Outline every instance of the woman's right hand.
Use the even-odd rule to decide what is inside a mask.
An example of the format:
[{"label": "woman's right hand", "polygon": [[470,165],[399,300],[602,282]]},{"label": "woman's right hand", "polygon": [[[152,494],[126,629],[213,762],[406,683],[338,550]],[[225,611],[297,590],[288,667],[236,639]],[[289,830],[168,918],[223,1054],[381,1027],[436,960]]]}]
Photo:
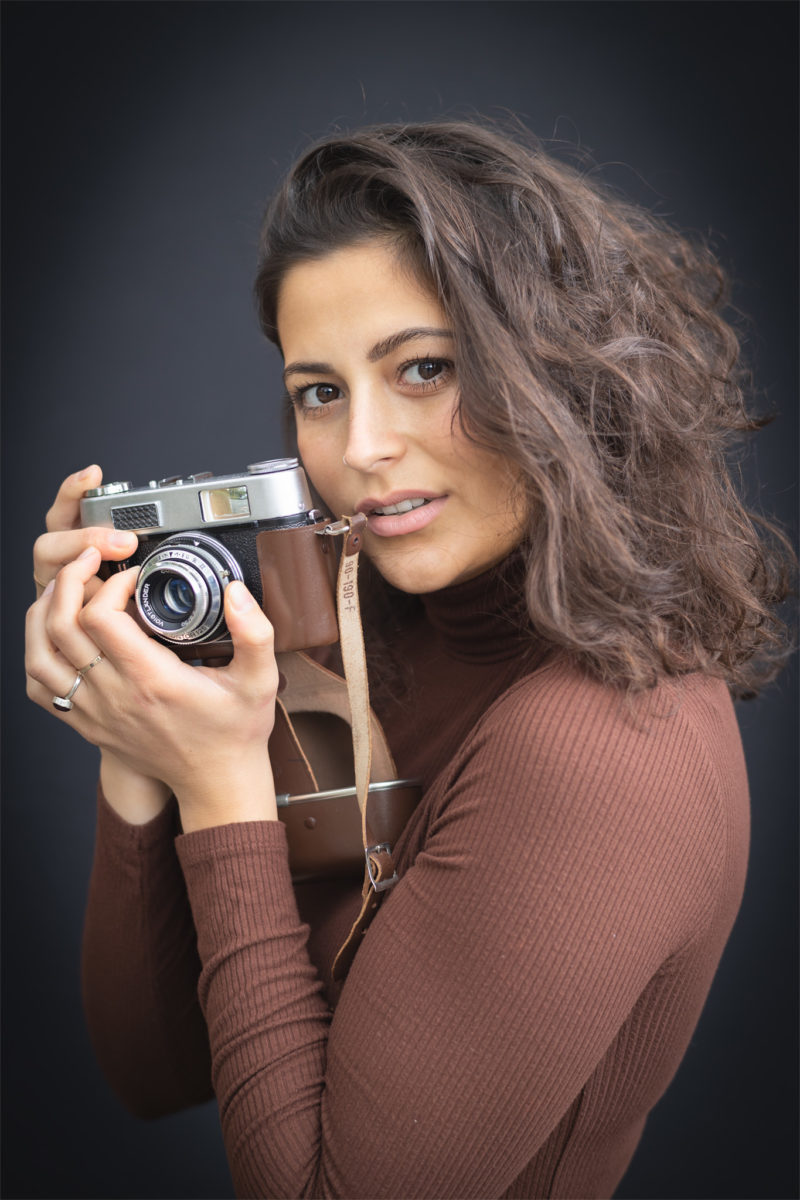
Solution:
[{"label": "woman's right hand", "polygon": [[[98,487],[102,481],[102,470],[98,465],[93,465],[66,478],[61,485],[54,502],[46,515],[45,522],[47,531],[35,541],[33,553],[33,573],[38,597],[63,566],[77,558],[85,548],[93,546],[99,549],[103,560],[122,561],[135,551],[138,540],[135,534],[99,527],[80,527],[80,500],[87,489]],[[94,579],[88,589],[92,595],[101,581]]]},{"label": "woman's right hand", "polygon": [[[102,484],[102,469],[97,465],[92,465],[64,479],[45,520],[46,530],[35,542],[33,552],[33,570],[37,601],[62,567],[74,560],[88,547],[97,547],[104,561],[121,561],[133,554],[138,543],[137,535],[104,527],[80,527],[80,501],[85,491]],[[101,755],[101,781],[108,803],[128,822],[138,824],[148,821],[163,809],[169,797],[169,789],[159,780],[135,773],[112,754],[105,752]],[[85,601],[91,599],[101,585],[101,580],[96,575],[85,588]]]}]

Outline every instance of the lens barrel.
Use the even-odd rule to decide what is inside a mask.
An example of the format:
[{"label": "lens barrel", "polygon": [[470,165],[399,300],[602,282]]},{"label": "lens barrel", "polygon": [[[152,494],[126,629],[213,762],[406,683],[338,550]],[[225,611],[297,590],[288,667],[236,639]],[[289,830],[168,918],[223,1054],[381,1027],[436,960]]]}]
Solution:
[{"label": "lens barrel", "polygon": [[225,587],[233,579],[244,579],[238,562],[222,543],[207,535],[195,531],[167,537],[142,563],[136,589],[136,605],[143,621],[160,639],[183,644],[212,641],[224,631],[223,600]]}]

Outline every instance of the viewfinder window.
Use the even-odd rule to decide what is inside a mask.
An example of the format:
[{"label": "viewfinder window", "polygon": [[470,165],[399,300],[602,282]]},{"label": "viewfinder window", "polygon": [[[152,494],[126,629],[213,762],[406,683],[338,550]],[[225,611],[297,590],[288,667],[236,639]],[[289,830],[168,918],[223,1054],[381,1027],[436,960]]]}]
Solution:
[{"label": "viewfinder window", "polygon": [[243,485],[226,488],[202,490],[199,495],[204,522],[215,522],[250,516],[250,510],[247,487]]}]

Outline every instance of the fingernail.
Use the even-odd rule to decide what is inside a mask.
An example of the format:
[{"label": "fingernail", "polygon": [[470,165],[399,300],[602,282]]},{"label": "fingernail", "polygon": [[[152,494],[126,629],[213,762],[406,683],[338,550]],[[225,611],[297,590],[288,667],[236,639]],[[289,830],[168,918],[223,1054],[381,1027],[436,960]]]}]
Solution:
[{"label": "fingernail", "polygon": [[81,481],[88,477],[96,468],[96,464],[92,464],[76,474],[76,480]]},{"label": "fingernail", "polygon": [[55,579],[51,579],[45,588],[42,594],[42,598],[49,596],[53,592],[55,585]]},{"label": "fingernail", "polygon": [[94,547],[87,547],[78,557],[78,561],[89,558],[97,553],[96,548]]},{"label": "fingernail", "polygon": [[239,581],[232,581],[228,588],[230,605],[236,612],[243,612],[254,606],[255,601],[252,596],[246,588],[244,584]]},{"label": "fingernail", "polygon": [[109,542],[114,547],[130,547],[134,541],[138,541],[135,534],[128,532],[117,532],[109,535]]}]

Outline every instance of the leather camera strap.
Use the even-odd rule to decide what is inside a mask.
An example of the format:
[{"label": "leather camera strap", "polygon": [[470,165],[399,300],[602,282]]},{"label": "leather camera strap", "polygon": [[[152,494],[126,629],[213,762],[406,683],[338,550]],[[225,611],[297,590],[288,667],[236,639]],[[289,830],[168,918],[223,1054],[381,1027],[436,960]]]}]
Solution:
[{"label": "leather camera strap", "polygon": [[337,604],[342,658],[350,702],[357,796],[362,822],[362,836],[365,858],[365,871],[360,912],[332,966],[332,979],[340,982],[345,978],[362,938],[379,907],[385,893],[397,880],[390,844],[375,841],[369,819],[369,786],[372,752],[371,719],[366,662],[358,592],[358,562],[367,518],[362,514],[355,514],[327,528],[330,534],[343,533],[345,539],[339,567],[337,586]]},{"label": "leather camera strap", "polygon": [[[311,732],[307,741],[304,737],[303,714],[332,714],[350,729],[352,742],[352,711],[346,681],[302,651],[285,651],[275,655],[283,681],[277,702],[277,711],[285,717],[288,735],[293,738],[292,751],[277,754],[276,768],[283,773],[287,765],[303,773],[295,780],[284,778],[276,779],[280,792],[301,793],[345,786],[351,780],[341,777],[337,768],[330,776],[326,770],[326,759],[331,756],[330,743],[323,740],[319,750],[316,744],[320,739],[318,731]],[[397,771],[384,731],[374,713],[370,709],[371,753],[370,782],[397,780]],[[348,764],[349,772],[353,771],[353,754],[351,746]],[[295,734],[295,726],[300,726],[300,737]],[[332,736],[341,737],[338,727]]]}]

